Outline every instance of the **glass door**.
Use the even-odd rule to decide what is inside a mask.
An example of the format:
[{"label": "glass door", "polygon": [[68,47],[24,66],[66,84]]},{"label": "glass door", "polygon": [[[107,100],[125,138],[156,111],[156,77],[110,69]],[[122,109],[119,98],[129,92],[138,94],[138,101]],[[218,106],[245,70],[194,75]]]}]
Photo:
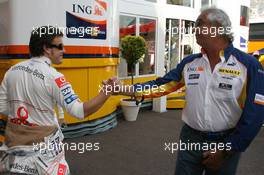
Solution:
[{"label": "glass door", "polygon": [[165,47],[165,59],[164,57],[165,64],[164,62],[165,67],[165,71],[166,73],[170,71],[171,69],[175,68],[179,61],[180,57],[180,46],[179,48],[180,42],[180,36],[179,32],[180,20],[176,19],[166,19],[166,28]]},{"label": "glass door", "polygon": [[175,68],[180,61],[187,56],[191,54],[193,54],[193,49],[195,45],[195,38],[194,34],[192,30],[194,26],[194,22],[186,20],[172,19],[166,19],[166,24],[165,53],[164,62],[165,60],[164,66],[165,64],[165,71],[166,73]]}]

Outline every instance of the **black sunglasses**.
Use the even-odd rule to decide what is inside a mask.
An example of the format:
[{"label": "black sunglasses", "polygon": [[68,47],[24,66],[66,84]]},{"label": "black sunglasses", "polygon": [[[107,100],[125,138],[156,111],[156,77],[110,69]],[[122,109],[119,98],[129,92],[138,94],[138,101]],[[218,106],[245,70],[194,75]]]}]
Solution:
[{"label": "black sunglasses", "polygon": [[50,44],[49,43],[48,48],[56,48],[60,50],[63,50],[64,46],[63,44],[56,45],[54,44]]}]

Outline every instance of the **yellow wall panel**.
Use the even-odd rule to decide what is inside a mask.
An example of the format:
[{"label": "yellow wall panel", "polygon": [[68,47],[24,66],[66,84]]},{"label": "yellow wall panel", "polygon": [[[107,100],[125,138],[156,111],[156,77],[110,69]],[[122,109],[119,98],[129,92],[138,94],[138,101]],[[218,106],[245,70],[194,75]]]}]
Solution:
[{"label": "yellow wall panel", "polygon": [[248,53],[252,53],[253,52],[261,49],[264,48],[264,41],[249,41],[248,44]]}]

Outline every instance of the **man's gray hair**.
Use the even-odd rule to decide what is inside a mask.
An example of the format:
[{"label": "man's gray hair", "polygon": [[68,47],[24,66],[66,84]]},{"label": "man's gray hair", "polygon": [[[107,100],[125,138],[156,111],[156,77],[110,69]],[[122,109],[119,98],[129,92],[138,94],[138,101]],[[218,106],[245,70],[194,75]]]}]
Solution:
[{"label": "man's gray hair", "polygon": [[230,42],[232,42],[234,38],[233,35],[233,33],[231,31],[231,21],[228,15],[222,10],[215,7],[211,7],[202,10],[201,13],[205,13],[207,14],[207,18],[212,24],[219,25],[224,28],[224,32],[223,36]]}]

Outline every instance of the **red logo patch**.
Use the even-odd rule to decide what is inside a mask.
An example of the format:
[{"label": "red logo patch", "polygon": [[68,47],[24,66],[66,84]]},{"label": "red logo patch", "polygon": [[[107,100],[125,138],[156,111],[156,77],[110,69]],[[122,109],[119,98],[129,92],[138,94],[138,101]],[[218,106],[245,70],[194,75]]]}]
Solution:
[{"label": "red logo patch", "polygon": [[24,107],[19,107],[17,111],[17,115],[19,119],[20,118],[22,120],[26,120],[28,117],[28,110]]},{"label": "red logo patch", "polygon": [[198,67],[198,69],[196,70],[200,71],[204,71],[204,68],[202,67]]},{"label": "red logo patch", "polygon": [[68,84],[68,83],[63,75],[62,77],[60,77],[56,79],[55,80],[56,83],[59,88],[60,88]]},{"label": "red logo patch", "polygon": [[10,121],[15,124],[19,125],[34,126],[38,126],[37,124],[31,123],[27,120],[29,118],[28,114],[29,116],[29,113],[27,109],[25,107],[21,106],[20,106],[17,111],[17,117],[19,118],[12,118]]},{"label": "red logo patch", "polygon": [[62,164],[59,164],[57,175],[65,175],[66,171],[66,165]]}]

